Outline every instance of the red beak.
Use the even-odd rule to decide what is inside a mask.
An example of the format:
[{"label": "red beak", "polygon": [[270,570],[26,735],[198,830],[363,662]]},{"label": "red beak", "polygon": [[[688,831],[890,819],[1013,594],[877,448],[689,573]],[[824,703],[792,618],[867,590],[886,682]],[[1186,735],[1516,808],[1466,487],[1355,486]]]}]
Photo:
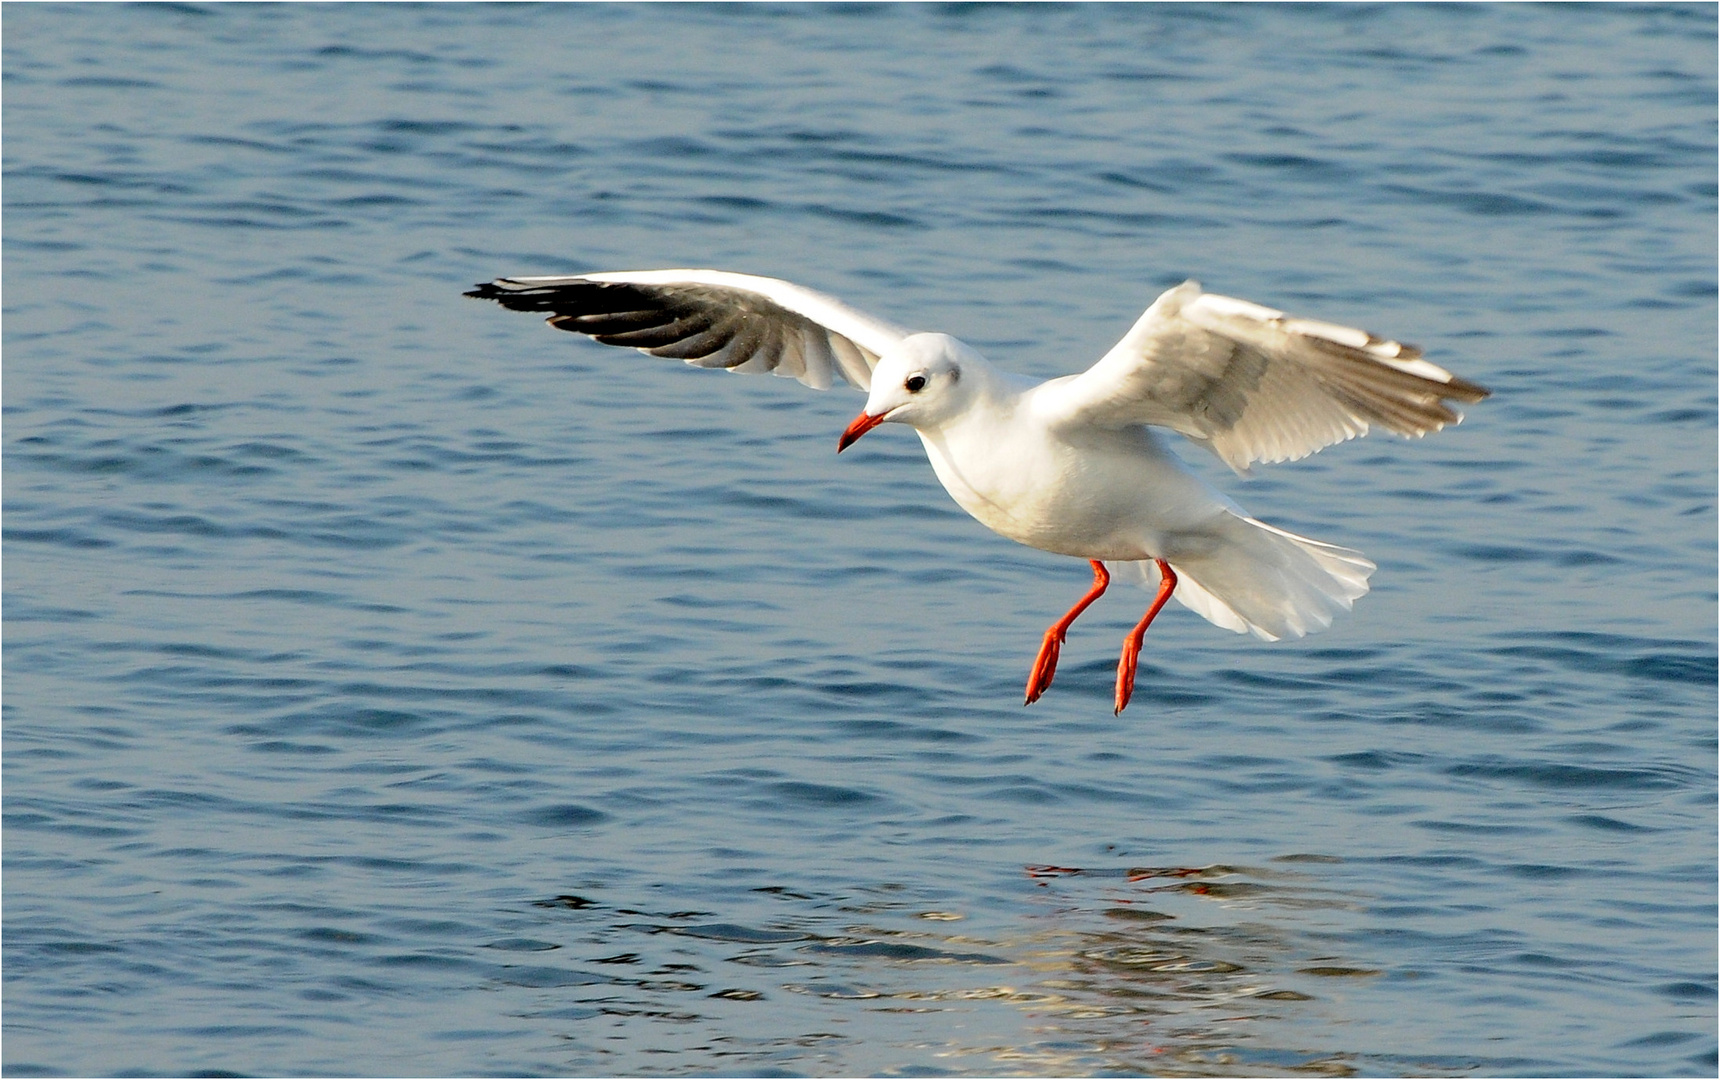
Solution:
[{"label": "red beak", "polygon": [[883,422],[887,414],[872,416],[863,411],[847,427],[839,440],[837,452],[840,453],[866,433]]}]

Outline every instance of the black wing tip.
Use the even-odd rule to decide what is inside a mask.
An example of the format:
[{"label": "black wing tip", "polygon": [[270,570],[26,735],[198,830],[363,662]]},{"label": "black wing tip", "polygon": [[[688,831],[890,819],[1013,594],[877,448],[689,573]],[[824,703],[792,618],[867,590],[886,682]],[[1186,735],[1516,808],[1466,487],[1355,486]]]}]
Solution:
[{"label": "black wing tip", "polygon": [[1475,404],[1493,395],[1492,391],[1478,384],[1453,375],[1451,382],[1446,384],[1444,396],[1456,399],[1467,404]]},{"label": "black wing tip", "polygon": [[517,279],[503,278],[478,283],[471,289],[461,294],[466,297],[494,300],[505,303],[526,298],[538,299],[599,291],[625,290],[636,291],[641,288],[633,283],[596,281],[573,277],[551,284],[538,284],[525,282]]},{"label": "black wing tip", "polygon": [[498,279],[493,281],[478,283],[470,290],[461,294],[466,297],[479,299],[498,300],[514,291],[504,287],[503,283],[510,279]]},{"label": "black wing tip", "polygon": [[479,283],[461,295],[470,298],[495,301],[507,309],[525,312],[543,312],[562,313],[571,308],[582,308],[585,302],[581,298],[594,292],[601,292],[611,288],[612,283],[587,281],[575,279],[540,285],[507,278],[500,278],[490,282]]}]

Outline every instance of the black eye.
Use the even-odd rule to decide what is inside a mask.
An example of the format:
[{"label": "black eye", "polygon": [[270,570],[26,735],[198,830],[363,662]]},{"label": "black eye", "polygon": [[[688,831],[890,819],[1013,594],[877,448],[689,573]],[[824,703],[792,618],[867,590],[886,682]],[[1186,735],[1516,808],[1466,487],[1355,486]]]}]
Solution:
[{"label": "black eye", "polygon": [[924,389],[927,383],[927,379],[922,374],[914,374],[907,378],[904,384],[905,388],[911,393],[917,393]]}]

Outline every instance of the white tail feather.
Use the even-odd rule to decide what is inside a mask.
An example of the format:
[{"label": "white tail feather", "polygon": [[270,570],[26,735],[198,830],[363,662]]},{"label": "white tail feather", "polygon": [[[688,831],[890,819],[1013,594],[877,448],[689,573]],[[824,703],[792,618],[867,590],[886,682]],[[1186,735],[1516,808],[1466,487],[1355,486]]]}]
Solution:
[{"label": "white tail feather", "polygon": [[[1199,554],[1169,560],[1178,577],[1175,599],[1217,626],[1271,641],[1314,633],[1329,627],[1337,612],[1351,609],[1355,600],[1368,592],[1368,579],[1377,566],[1358,552],[1298,536],[1246,516],[1227,514],[1219,524],[1220,543]],[[1114,574],[1148,588],[1156,587],[1161,577],[1153,561],[1108,563]]]}]

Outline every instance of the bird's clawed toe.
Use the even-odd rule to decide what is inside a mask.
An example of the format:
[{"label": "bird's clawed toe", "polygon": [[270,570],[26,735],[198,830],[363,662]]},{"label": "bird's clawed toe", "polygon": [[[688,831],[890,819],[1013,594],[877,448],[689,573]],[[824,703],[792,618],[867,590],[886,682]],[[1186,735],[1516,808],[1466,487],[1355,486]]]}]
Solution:
[{"label": "bird's clawed toe", "polygon": [[1054,630],[1047,632],[1028,679],[1024,705],[1030,705],[1039,699],[1052,683],[1060,651],[1061,640]]},{"label": "bird's clawed toe", "polygon": [[1118,668],[1114,704],[1114,715],[1120,715],[1131,699],[1136,678],[1138,663],[1139,643],[1132,638],[1125,641]]}]

